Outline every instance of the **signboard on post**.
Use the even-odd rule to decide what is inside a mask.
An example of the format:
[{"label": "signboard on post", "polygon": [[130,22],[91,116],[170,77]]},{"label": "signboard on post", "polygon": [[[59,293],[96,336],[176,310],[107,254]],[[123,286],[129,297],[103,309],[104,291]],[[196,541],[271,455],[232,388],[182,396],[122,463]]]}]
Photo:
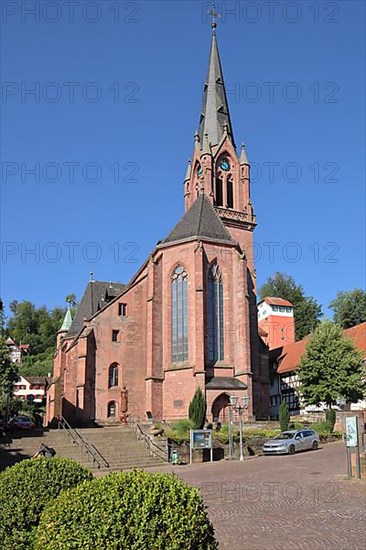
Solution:
[{"label": "signboard on post", "polygon": [[211,463],[213,460],[212,435],[212,430],[190,430],[190,464],[192,464],[192,458],[193,450],[199,450],[210,449],[210,457]]},{"label": "signboard on post", "polygon": [[347,473],[348,477],[352,477],[353,470],[352,463],[352,456],[355,455],[356,461],[356,472],[357,478],[361,479],[360,452],[359,445],[358,420],[357,416],[346,416],[345,419],[345,430],[347,469]]},{"label": "signboard on post", "polygon": [[358,445],[358,432],[357,419],[356,415],[351,417],[347,417],[345,418],[346,426],[346,446],[349,447],[357,447]]}]

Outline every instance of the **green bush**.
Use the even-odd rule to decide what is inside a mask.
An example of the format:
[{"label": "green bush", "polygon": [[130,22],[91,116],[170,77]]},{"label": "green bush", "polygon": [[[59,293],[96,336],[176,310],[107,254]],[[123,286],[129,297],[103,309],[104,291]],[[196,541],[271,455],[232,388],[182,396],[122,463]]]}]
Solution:
[{"label": "green bush", "polygon": [[0,473],[0,533],[1,549],[6,550],[19,550],[31,547],[32,536],[35,528],[39,522],[40,516],[45,506],[64,489],[73,487],[85,480],[89,480],[93,477],[91,472],[73,460],[57,457],[50,459],[41,458],[24,460]]},{"label": "green bush", "polygon": [[[222,444],[228,444],[229,442],[229,424],[224,424],[218,432],[214,431],[213,434],[213,438],[217,441]],[[238,427],[234,424],[232,425],[233,441],[238,443],[239,439],[239,431]]]},{"label": "green bush", "polygon": [[325,423],[327,428],[329,432],[333,432],[335,423],[336,421],[336,411],[333,409],[327,409],[326,412],[326,419]]},{"label": "green bush", "polygon": [[279,419],[281,431],[284,431],[288,430],[289,423],[290,419],[289,409],[287,403],[286,403],[282,401],[281,402],[279,409]]},{"label": "green bush", "polygon": [[189,442],[190,438],[190,430],[193,429],[193,425],[191,421],[187,419],[182,419],[184,420],[179,420],[175,422],[169,427],[164,429],[165,434],[167,438],[177,443]]},{"label": "green bush", "polygon": [[206,417],[206,401],[203,392],[199,386],[196,391],[192,400],[189,406],[189,417],[195,429],[202,429],[204,425]]},{"label": "green bush", "polygon": [[35,536],[35,550],[59,550],[69,548],[75,549],[132,550],[146,549],[151,550],[209,550],[217,548],[213,528],[209,520],[198,489],[191,487],[174,475],[161,473],[153,474],[140,470],[129,472],[114,473],[102,478],[97,479],[64,492],[45,509]]}]

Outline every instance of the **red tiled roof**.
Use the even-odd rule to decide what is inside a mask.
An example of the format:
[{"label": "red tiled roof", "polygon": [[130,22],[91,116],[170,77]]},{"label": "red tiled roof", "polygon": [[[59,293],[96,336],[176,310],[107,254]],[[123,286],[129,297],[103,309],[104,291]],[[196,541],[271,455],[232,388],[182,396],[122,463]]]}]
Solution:
[{"label": "red tiled roof", "polygon": [[266,297],[263,301],[268,304],[270,305],[285,306],[289,307],[293,307],[293,304],[290,302],[284,299],[276,297]]},{"label": "red tiled roof", "polygon": [[[296,370],[299,365],[302,356],[305,352],[309,337],[309,336],[302,340],[283,346],[281,354],[278,359],[279,367],[277,371],[280,374]],[[364,352],[364,358],[366,358],[366,322],[349,329],[343,330],[344,336],[351,338],[358,349]]]},{"label": "red tiled roof", "polygon": [[366,321],[354,327],[344,330],[344,335],[347,337],[352,338],[356,347],[360,350],[364,352],[364,358],[366,358]]}]

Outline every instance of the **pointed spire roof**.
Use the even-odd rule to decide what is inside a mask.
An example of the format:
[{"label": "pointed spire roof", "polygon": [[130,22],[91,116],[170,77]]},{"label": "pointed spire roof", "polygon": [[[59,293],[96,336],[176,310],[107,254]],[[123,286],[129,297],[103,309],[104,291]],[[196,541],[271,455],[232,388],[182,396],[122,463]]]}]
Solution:
[{"label": "pointed spire roof", "polygon": [[60,333],[61,331],[65,332],[68,332],[71,326],[73,321],[70,308],[68,308],[63,321],[61,328],[60,329]]},{"label": "pointed spire roof", "polygon": [[240,159],[240,163],[241,165],[245,164],[249,164],[248,158],[247,157],[245,144],[242,144],[242,149]]},{"label": "pointed spire roof", "polygon": [[193,238],[200,239],[204,238],[212,240],[223,241],[234,244],[234,242],[226,228],[216,213],[210,201],[206,195],[202,192],[190,208],[163,242],[164,244]]},{"label": "pointed spire roof", "polygon": [[190,180],[192,171],[192,163],[190,159],[188,162],[187,170],[185,178],[184,182],[185,181]]},{"label": "pointed spire roof", "polygon": [[216,33],[213,31],[212,39],[207,77],[205,82],[203,103],[199,128],[199,132],[201,147],[203,143],[205,134],[208,134],[208,138],[211,145],[214,146],[219,144],[224,133],[224,126],[227,125],[227,130],[232,139],[235,148],[234,139],[227,98],[222,69],[218,47]]}]

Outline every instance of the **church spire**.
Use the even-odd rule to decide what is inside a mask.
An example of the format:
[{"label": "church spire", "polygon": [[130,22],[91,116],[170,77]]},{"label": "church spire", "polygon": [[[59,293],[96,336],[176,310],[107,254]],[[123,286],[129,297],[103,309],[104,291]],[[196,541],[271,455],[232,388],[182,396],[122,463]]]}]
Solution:
[{"label": "church spire", "polygon": [[213,29],[208,71],[204,89],[203,103],[199,127],[199,133],[201,148],[204,141],[205,134],[208,134],[209,143],[213,146],[219,145],[224,133],[225,125],[235,147],[234,139],[225,86],[219,52],[215,30],[216,23],[211,24]]},{"label": "church spire", "polygon": [[70,307],[68,307],[64,318],[63,323],[59,332],[68,332],[71,326],[73,320],[72,317]]}]

